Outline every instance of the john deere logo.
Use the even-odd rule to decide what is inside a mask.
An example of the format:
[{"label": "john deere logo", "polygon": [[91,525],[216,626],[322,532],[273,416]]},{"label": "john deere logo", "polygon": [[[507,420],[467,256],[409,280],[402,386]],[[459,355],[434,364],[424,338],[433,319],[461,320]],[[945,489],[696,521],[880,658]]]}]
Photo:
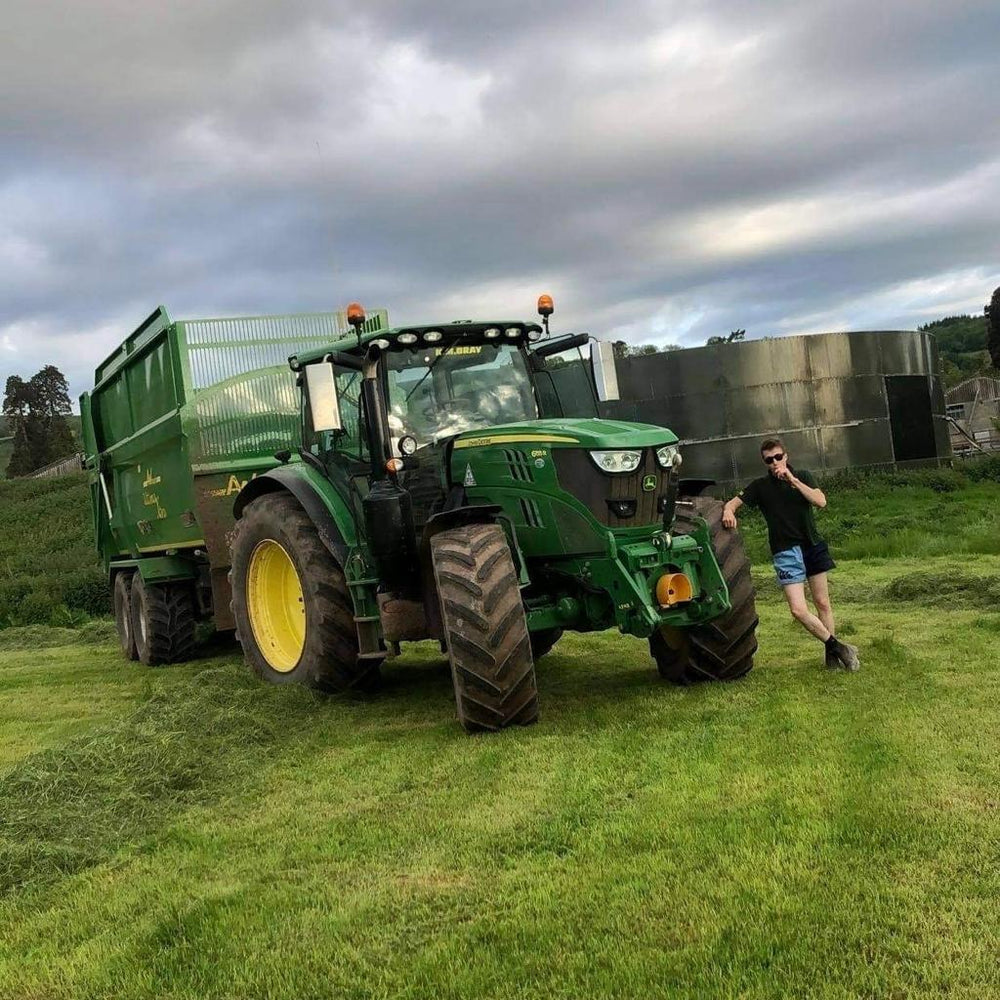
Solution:
[{"label": "john deere logo", "polygon": [[643,491],[650,492],[655,490],[657,485],[657,480],[655,475],[645,475],[642,481],[642,487]]}]

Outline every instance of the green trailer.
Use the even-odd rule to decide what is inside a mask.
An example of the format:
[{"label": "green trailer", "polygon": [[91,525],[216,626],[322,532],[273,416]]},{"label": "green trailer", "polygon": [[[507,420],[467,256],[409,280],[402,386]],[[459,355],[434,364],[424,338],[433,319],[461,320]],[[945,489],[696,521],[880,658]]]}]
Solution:
[{"label": "green trailer", "polygon": [[343,313],[174,322],[159,308],[97,369],[94,388],[80,399],[97,543],[109,575],[123,652],[147,664],[175,662],[191,655],[196,620],[210,617],[218,630],[235,630],[249,664],[267,682],[302,682],[327,691],[376,687],[382,662],[405,641],[438,639],[451,662],[459,719],[469,732],[532,722],[538,716],[535,665],[566,631],[613,628],[647,640],[661,676],[678,683],[743,676],[752,666],[757,624],[749,568],[738,534],[721,528],[721,506],[679,475],[681,458],[676,436],[663,427],[600,419],[597,401],[616,392],[609,348],[584,335],[549,336],[550,299],[540,298],[541,321],[458,322],[390,328],[384,311],[367,316],[356,304]]}]

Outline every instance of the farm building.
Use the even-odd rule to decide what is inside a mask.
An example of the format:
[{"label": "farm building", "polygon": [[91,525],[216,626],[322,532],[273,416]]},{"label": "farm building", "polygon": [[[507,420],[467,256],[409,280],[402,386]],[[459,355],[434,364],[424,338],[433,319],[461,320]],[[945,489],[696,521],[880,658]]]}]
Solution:
[{"label": "farm building", "polygon": [[942,463],[952,455],[935,339],[931,334],[911,331],[886,331],[818,334],[729,343],[618,360],[619,401],[603,405],[608,417],[639,420],[669,426],[684,442],[685,475],[713,479],[724,485],[760,475],[759,444],[763,437],[777,432],[786,443],[795,463],[823,473],[845,468]]},{"label": "farm building", "polygon": [[997,451],[1000,447],[1000,379],[978,376],[963,382],[949,390],[946,395],[946,411],[950,424],[952,449],[956,455],[980,451]]}]

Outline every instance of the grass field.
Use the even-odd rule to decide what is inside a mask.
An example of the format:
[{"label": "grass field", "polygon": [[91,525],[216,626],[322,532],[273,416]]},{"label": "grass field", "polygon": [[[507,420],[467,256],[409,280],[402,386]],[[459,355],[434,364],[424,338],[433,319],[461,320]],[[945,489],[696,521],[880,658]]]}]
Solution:
[{"label": "grass field", "polygon": [[1000,732],[1000,613],[988,594],[1000,575],[1000,556],[981,555],[952,586],[935,586],[956,570],[949,558],[844,561],[835,581],[843,628],[862,648],[865,666],[857,676],[823,670],[820,647],[787,626],[776,588],[761,571],[762,647],[755,672],[735,685],[674,689],[657,681],[643,643],[614,636],[568,637],[539,666],[542,720],[534,727],[485,738],[466,738],[454,722],[447,668],[434,645],[415,646],[387,668],[384,692],[368,701],[328,699],[251,682],[234,649],[216,646],[197,663],[152,671],[122,662],[100,623],[75,631],[41,627],[0,630],[0,997],[31,997],[887,997],[1000,995]]}]

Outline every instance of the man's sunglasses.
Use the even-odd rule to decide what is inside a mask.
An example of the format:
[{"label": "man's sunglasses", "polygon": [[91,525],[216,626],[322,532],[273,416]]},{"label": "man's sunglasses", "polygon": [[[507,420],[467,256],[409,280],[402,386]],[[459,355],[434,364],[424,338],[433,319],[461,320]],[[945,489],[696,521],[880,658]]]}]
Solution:
[{"label": "man's sunglasses", "polygon": [[764,456],[763,460],[766,464],[770,465],[775,462],[779,461],[785,458],[785,453],[778,453],[772,455]]}]

